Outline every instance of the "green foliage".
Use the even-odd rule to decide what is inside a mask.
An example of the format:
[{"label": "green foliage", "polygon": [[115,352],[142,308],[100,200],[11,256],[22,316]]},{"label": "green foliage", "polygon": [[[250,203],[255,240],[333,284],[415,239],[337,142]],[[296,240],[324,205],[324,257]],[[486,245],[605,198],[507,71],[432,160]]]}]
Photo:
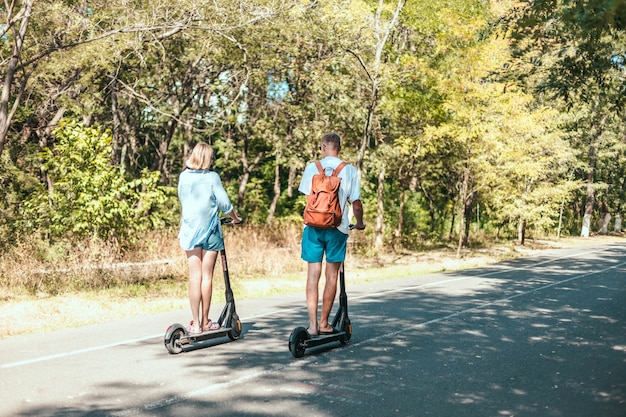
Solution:
[{"label": "green foliage", "polygon": [[158,185],[160,177],[158,173],[144,170],[139,178],[128,180],[120,169],[111,163],[111,135],[99,128],[86,127],[74,121],[63,120],[53,132],[57,141],[54,147],[45,149],[42,153],[42,168],[49,180],[51,186],[47,194],[39,194],[26,204],[28,216],[37,219],[37,225],[40,230],[49,232],[51,237],[96,237],[104,239],[132,239],[135,232],[163,227],[168,221],[162,208],[172,199],[168,197],[168,189]]},{"label": "green foliage", "polygon": [[38,179],[19,169],[5,152],[0,158],[0,193],[3,197],[3,203],[0,207],[0,248],[3,248],[13,243],[23,235],[29,232],[33,226],[24,215],[25,203],[32,194],[40,194],[44,191]]},{"label": "green foliage", "polygon": [[[445,240],[458,230],[462,197],[480,210],[481,232],[514,233],[521,218],[535,231],[553,231],[562,207],[568,231],[579,222],[584,203],[580,184],[590,176],[599,206],[614,213],[625,210],[624,96],[625,51],[623,0],[498,2],[476,0],[414,1],[377,0],[302,2],[251,0],[244,3],[171,1],[155,7],[150,2],[117,0],[86,5],[70,1],[36,1],[21,57],[23,65],[9,91],[8,109],[23,88],[23,97],[13,116],[0,172],[0,189],[7,203],[0,213],[0,244],[32,232],[54,239],[67,238],[131,239],[138,231],[174,227],[180,215],[174,187],[189,151],[200,140],[211,143],[217,151],[215,165],[233,202],[250,223],[294,221],[302,214],[303,198],[296,190],[304,164],[319,157],[318,138],[330,129],[344,134],[342,157],[354,164],[361,155],[362,192],[368,226],[382,221],[381,239],[415,245],[419,239]],[[507,31],[496,33],[495,19],[506,14]],[[389,26],[398,4],[405,4],[395,26]],[[13,54],[9,41],[0,46],[4,57]],[[469,191],[461,196],[466,171]]]},{"label": "green foliage", "polygon": [[582,101],[590,103],[595,101],[599,95],[620,109],[625,105],[624,94],[626,87],[626,81],[623,76],[626,40],[626,0],[577,0],[573,1],[551,0],[541,0],[527,3],[511,10],[504,20],[507,29],[511,33],[513,56],[507,74],[525,82],[531,87],[554,96],[564,98],[570,105]]}]

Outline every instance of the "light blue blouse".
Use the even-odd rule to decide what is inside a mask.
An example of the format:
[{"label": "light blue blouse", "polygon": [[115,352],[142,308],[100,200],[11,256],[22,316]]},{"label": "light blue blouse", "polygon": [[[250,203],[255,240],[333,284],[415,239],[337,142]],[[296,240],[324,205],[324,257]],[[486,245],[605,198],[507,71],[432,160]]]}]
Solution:
[{"label": "light blue blouse", "polygon": [[179,234],[180,246],[185,250],[190,250],[206,241],[211,233],[220,232],[219,212],[227,214],[234,210],[232,205],[219,176],[216,172],[207,170],[194,170],[186,169],[179,175],[178,195],[182,208],[182,216]]}]

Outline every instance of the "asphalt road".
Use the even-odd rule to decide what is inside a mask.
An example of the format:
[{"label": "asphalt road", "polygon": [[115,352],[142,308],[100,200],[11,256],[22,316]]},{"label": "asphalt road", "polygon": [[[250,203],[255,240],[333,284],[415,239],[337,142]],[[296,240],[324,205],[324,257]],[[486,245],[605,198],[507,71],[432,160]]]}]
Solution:
[{"label": "asphalt road", "polygon": [[238,302],[236,307],[244,325],[242,339],[232,342],[225,338],[177,355],[169,355],[162,342],[167,324],[188,320],[187,310],[35,335],[0,339],[0,416],[321,416],[377,416],[500,417],[505,416],[626,417],[626,243],[546,252],[539,257],[519,259],[484,268],[350,286],[349,264],[346,272],[353,337],[348,345],[320,351],[307,351],[305,357],[295,360],[287,348],[291,328],[306,324],[304,293]]}]

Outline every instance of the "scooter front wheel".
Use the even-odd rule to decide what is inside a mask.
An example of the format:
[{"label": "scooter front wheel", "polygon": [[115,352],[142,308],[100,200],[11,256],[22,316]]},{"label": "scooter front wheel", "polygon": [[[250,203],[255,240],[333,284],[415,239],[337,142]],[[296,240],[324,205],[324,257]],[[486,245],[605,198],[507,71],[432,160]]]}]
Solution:
[{"label": "scooter front wheel", "polygon": [[305,341],[309,339],[309,335],[306,329],[302,327],[298,327],[293,330],[290,336],[289,341],[289,349],[292,354],[295,358],[299,358],[303,357],[306,349]]},{"label": "scooter front wheel", "polygon": [[170,354],[177,354],[182,352],[182,346],[180,340],[184,334],[184,329],[179,328],[174,330],[169,338],[165,340],[165,345],[167,349]]},{"label": "scooter front wheel", "polygon": [[239,338],[242,331],[242,325],[237,315],[234,315],[231,321],[230,325],[231,329],[228,333],[228,337],[233,341],[238,339]]}]

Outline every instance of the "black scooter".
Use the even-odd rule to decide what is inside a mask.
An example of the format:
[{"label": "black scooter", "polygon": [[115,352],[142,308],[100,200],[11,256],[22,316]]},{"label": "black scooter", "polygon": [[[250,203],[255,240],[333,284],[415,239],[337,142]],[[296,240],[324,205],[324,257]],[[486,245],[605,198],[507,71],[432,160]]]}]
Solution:
[{"label": "black scooter", "polygon": [[[230,283],[226,254],[225,249],[221,249],[220,253],[225,285],[225,300],[226,302],[217,322],[221,327],[216,330],[207,331],[197,334],[191,334],[187,332],[186,327],[178,323],[173,324],[168,327],[165,334],[164,341],[165,346],[170,354],[177,354],[182,352],[185,346],[212,339],[228,336],[232,342],[240,337],[242,330],[242,325],[236,312],[234,297]],[[227,218],[222,218],[220,223],[224,224],[231,223],[233,219]]]},{"label": "black scooter", "polygon": [[292,330],[289,340],[289,350],[295,358],[303,357],[306,349],[320,346],[335,342],[340,342],[342,346],[348,343],[352,334],[352,328],[348,313],[347,295],[345,289],[344,263],[342,262],[339,273],[340,288],[339,303],[339,307],[332,323],[333,333],[326,334],[321,333],[317,336],[311,336],[305,327],[297,327]]}]

